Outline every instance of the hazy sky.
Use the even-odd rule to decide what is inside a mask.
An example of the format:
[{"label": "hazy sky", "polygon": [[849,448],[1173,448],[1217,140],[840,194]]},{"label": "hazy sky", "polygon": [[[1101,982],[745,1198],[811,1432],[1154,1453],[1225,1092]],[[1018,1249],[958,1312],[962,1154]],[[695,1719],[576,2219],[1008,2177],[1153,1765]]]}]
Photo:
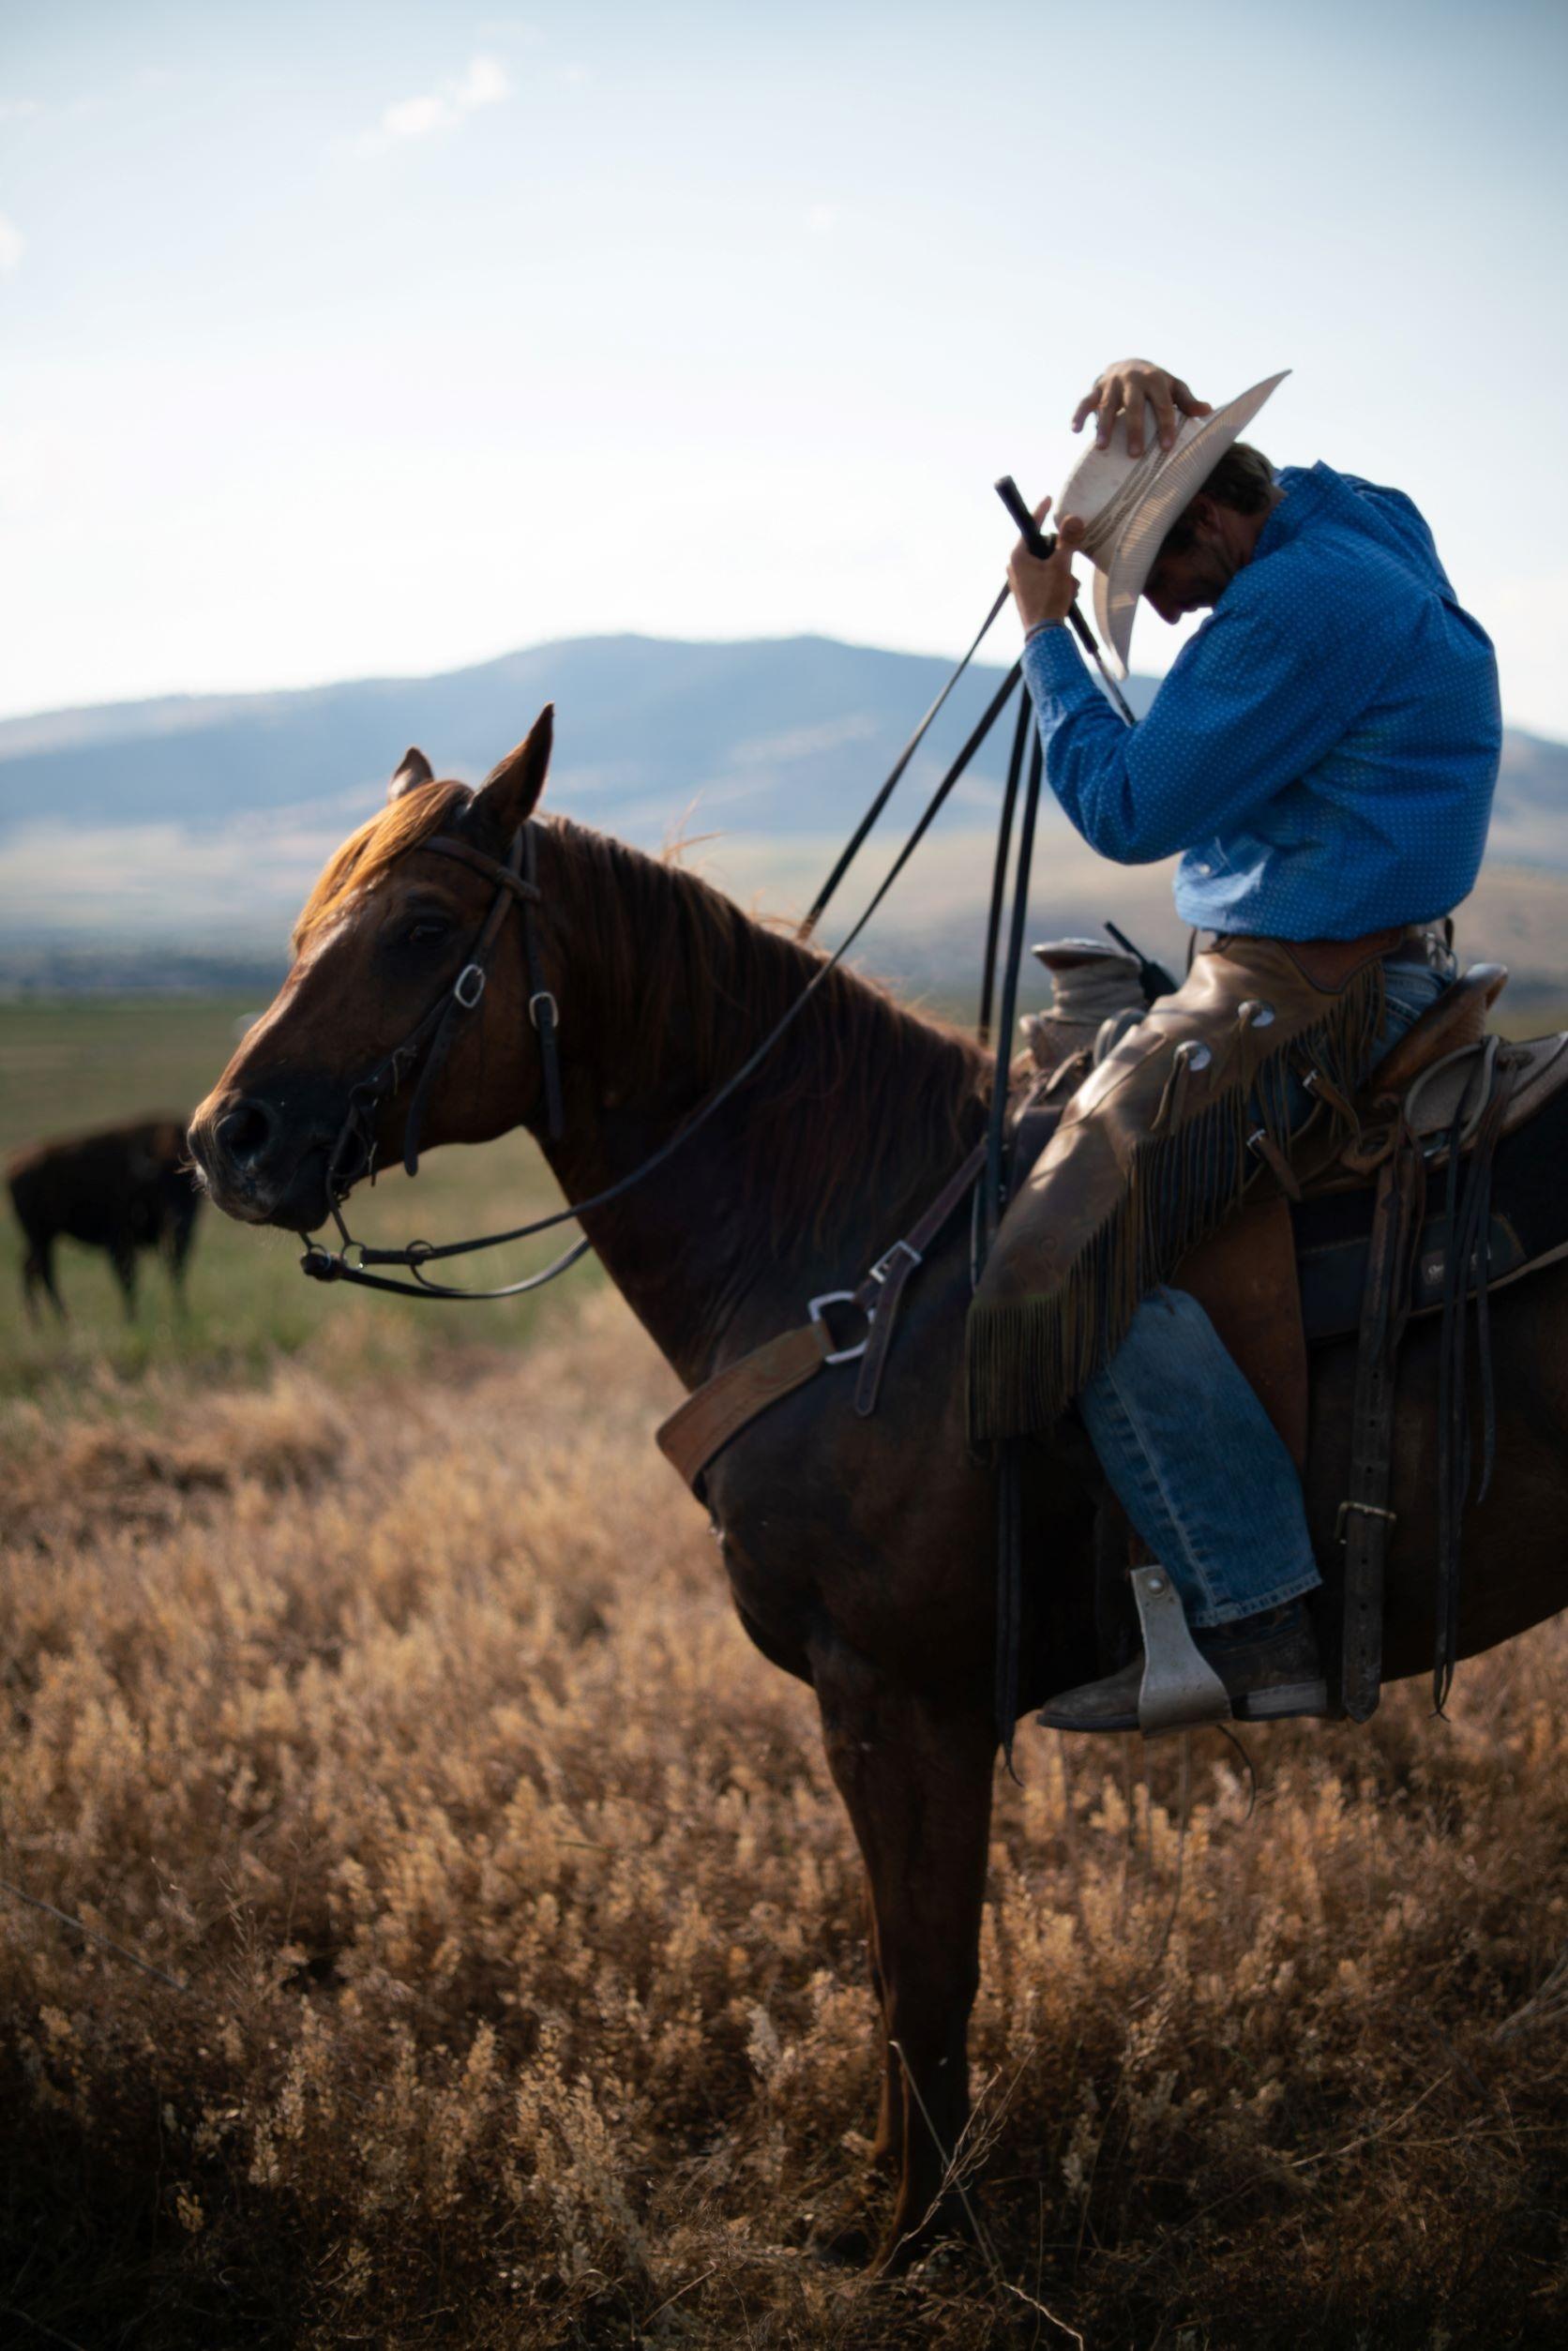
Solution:
[{"label": "hazy sky", "polygon": [[[999,579],[1011,535],[988,485],[1005,468],[1033,495],[1058,487],[1075,450],[1065,419],[1101,361],[1132,350],[1165,358],[1216,401],[1282,366],[1295,369],[1252,436],[1279,461],[1327,460],[1407,488],[1426,510],[1457,588],[1498,640],[1509,716],[1568,736],[1568,497],[1561,457],[1568,10],[1529,0],[1093,7],[1053,1],[647,6],[219,5],[0,4],[0,709],[446,668],[548,638],[614,629],[722,638],[813,630],[919,650],[957,651]],[[1177,641],[1145,609],[1134,645],[1138,667],[1164,667]]]}]

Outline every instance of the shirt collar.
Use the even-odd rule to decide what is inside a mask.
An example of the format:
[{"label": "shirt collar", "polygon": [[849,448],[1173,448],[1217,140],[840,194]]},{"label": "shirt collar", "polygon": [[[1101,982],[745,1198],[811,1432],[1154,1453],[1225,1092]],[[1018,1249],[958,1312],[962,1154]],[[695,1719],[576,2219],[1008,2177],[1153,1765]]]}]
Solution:
[{"label": "shirt collar", "polygon": [[1285,496],[1267,517],[1253,551],[1254,562],[1286,545],[1323,508],[1336,477],[1320,462],[1309,469],[1288,467],[1277,469],[1274,481]]}]

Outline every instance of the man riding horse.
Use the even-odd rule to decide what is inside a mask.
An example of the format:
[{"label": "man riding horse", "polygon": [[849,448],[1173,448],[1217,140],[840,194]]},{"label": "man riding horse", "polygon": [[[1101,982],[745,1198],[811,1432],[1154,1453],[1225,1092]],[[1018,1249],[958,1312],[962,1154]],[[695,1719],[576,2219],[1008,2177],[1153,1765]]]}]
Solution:
[{"label": "man riding horse", "polygon": [[[1047,560],[1019,544],[1009,565],[1050,787],[1091,847],[1129,865],[1181,852],[1174,895],[1183,920],[1211,935],[1175,995],[1160,999],[1082,1084],[1002,1227],[973,1305],[969,1338],[970,1424],[981,1443],[1040,1431],[1075,1401],[1130,1525],[1175,1587],[1200,1650],[1242,1720],[1327,1712],[1326,1688],[1304,1598],[1320,1584],[1293,1457],[1201,1307],[1174,1279],[1185,1253],[1225,1219],[1255,1179],[1286,1183],[1306,1130],[1331,1138],[1354,1129],[1353,1098],[1377,1062],[1447,986],[1456,967],[1437,924],[1471,890],[1483,855],[1501,741],[1498,684],[1490,640],[1456,601],[1425,522],[1408,497],[1319,464],[1276,469],[1239,438],[1281,380],[1274,376],[1215,413],[1166,370],[1136,359],[1106,369],[1073,422],[1097,415],[1096,440],[1062,491],[1059,543]],[[1123,675],[1139,595],[1168,623],[1204,607],[1212,615],[1179,656],[1142,724],[1128,731],[1093,681],[1067,626],[1078,551],[1094,564],[1094,609],[1114,667]],[[1040,1719],[1062,1729],[1137,1728],[1143,1660],[1119,1672],[1058,1696]]]}]

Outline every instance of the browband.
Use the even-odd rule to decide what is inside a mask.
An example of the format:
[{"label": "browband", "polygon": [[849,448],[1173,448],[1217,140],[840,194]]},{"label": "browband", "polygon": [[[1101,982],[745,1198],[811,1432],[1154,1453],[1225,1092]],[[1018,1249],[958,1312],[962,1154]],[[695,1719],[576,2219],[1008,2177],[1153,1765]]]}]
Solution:
[{"label": "browband", "polygon": [[435,836],[418,844],[419,850],[431,851],[457,859],[499,886],[510,892],[520,901],[539,903],[542,895],[535,882],[520,875],[513,867],[490,857],[456,837],[445,836]]}]

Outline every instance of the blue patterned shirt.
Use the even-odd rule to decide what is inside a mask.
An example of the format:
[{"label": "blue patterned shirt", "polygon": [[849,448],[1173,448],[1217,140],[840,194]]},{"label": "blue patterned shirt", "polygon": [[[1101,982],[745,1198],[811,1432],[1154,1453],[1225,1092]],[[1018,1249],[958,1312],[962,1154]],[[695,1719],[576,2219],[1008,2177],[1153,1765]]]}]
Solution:
[{"label": "blue patterned shirt", "polygon": [[1093,849],[1121,863],[1148,863],[1182,851],[1174,895],[1181,917],[1199,928],[1297,939],[1352,938],[1391,924],[1425,922],[1447,912],[1471,890],[1483,856],[1502,736],[1495,660],[1488,637],[1456,602],[1425,522],[1408,497],[1319,465],[1277,473],[1284,498],[1267,519],[1254,550],[1172,667],[1145,719],[1129,731],[1103,696],[1065,626],[1040,629],[1025,646],[1024,668],[1046,746],[1048,781],[1071,821]]}]

